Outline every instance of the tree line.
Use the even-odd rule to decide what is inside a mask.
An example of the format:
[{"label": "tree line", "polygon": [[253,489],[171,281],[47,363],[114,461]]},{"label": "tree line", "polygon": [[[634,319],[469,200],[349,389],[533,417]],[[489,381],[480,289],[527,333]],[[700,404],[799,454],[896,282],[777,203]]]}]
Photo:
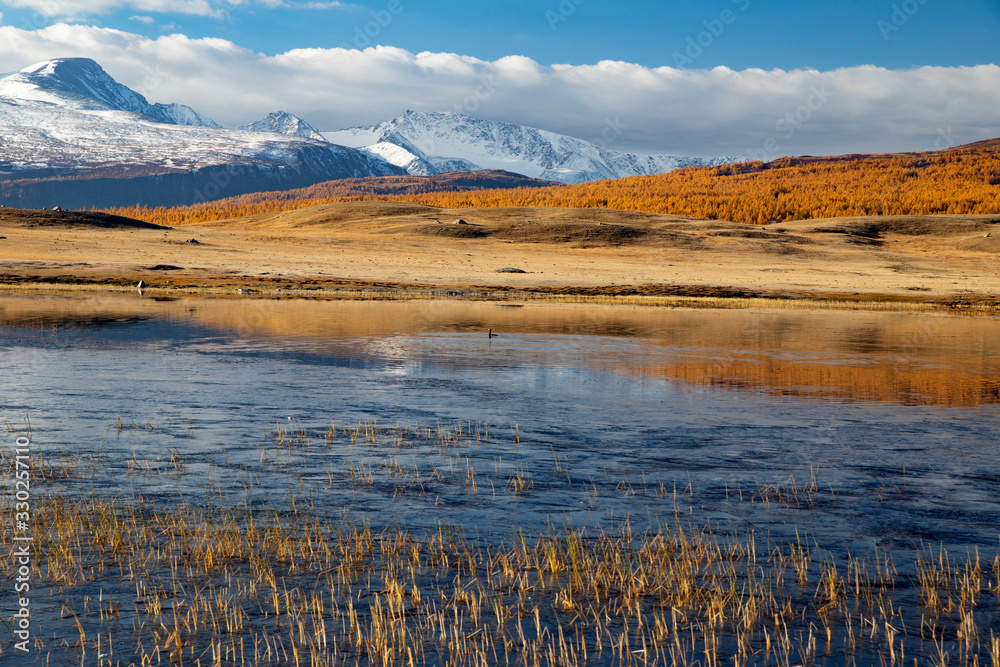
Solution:
[{"label": "tree line", "polygon": [[850,216],[958,214],[1000,214],[1000,140],[939,152],[884,155],[861,155],[830,158],[784,158],[767,163],[751,162],[708,168],[686,168],[665,174],[549,187],[524,187],[454,191],[426,191],[428,186],[402,179],[393,193],[374,186],[366,179],[335,181],[290,192],[258,193],[189,207],[167,208],[132,207],[115,209],[108,212],[160,224],[181,225],[297,209],[324,203],[351,201],[393,201],[419,203],[449,208],[496,207],[550,207],[603,208],[668,214],[760,225],[785,221]]}]

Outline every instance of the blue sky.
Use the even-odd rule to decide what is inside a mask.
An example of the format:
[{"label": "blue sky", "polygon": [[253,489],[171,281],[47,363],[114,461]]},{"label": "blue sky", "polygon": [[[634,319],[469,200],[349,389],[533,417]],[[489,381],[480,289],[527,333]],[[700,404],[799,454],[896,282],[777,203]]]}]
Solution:
[{"label": "blue sky", "polygon": [[[962,66],[995,63],[1000,32],[1000,0],[966,0],[958,3],[939,0],[842,0],[824,3],[807,3],[784,0],[714,0],[710,2],[650,2],[594,0],[477,0],[382,0],[370,3],[288,2],[269,1],[213,2],[197,0],[184,12],[170,11],[186,3],[154,0],[100,0],[75,4],[75,0],[18,0],[0,3],[7,26],[27,27],[64,17],[153,37],[174,31],[196,38],[219,37],[263,53],[274,54],[292,49],[384,44],[412,51],[452,52],[492,61],[507,55],[525,55],[543,64],[592,64],[602,60],[620,60],[652,67],[680,64],[701,68],[814,68],[824,70],[868,64],[895,69],[929,65]],[[676,55],[698,54],[689,63],[677,61]],[[200,16],[195,13],[215,10],[217,16]]]},{"label": "blue sky", "polygon": [[783,0],[712,0],[708,2],[641,2],[597,0],[485,1],[375,0],[366,4],[317,0],[0,0],[0,72],[8,72],[57,56],[93,57],[113,76],[156,102],[182,102],[228,125],[247,123],[284,108],[325,131],[385,120],[405,110],[451,111],[534,126],[592,140],[614,131],[613,144],[622,149],[708,156],[766,152],[763,156],[928,149],[1000,136],[1000,75],[996,46],[1000,28],[1000,0],[844,0],[834,3],[806,3]]}]

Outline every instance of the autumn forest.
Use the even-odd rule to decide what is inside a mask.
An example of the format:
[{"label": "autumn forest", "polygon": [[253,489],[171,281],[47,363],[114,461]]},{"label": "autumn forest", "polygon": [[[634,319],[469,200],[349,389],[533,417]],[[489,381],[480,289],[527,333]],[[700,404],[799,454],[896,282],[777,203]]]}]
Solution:
[{"label": "autumn forest", "polygon": [[108,212],[160,224],[179,225],[284,211],[339,201],[383,200],[413,202],[452,208],[529,206],[621,209],[756,224],[794,220],[850,216],[952,214],[992,214],[1000,211],[1000,139],[937,152],[884,155],[855,155],[827,158],[783,158],[769,163],[753,162],[709,168],[688,168],[661,175],[570,185],[525,188],[519,179],[510,179],[498,189],[492,179],[463,178],[452,181],[409,177],[333,181],[293,191],[252,194],[188,207],[166,208],[133,207],[113,209]]}]

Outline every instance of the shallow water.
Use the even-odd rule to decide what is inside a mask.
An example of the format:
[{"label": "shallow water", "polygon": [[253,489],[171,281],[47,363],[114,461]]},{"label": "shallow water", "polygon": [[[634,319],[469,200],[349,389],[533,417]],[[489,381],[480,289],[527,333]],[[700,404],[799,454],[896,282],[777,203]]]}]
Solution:
[{"label": "shallow water", "polygon": [[[72,472],[36,487],[32,493],[121,497],[169,507],[178,503],[279,508],[309,502],[318,515],[421,532],[446,524],[488,542],[508,539],[517,530],[540,534],[552,526],[612,530],[627,520],[636,531],[687,524],[779,543],[804,539],[835,555],[908,552],[924,544],[994,558],[1000,529],[1000,320],[900,313],[681,310],[575,305],[286,301],[13,295],[0,298],[0,394],[11,441],[30,419],[34,452]],[[1000,632],[995,608],[986,624]],[[396,427],[412,429],[400,443]]]},{"label": "shallow water", "polygon": [[[109,484],[152,496],[197,495],[207,473],[234,498],[233,478],[241,465],[257,467],[256,497],[303,491],[297,476],[313,480],[325,512],[361,514],[374,524],[436,525],[438,521],[488,532],[508,530],[511,522],[536,531],[547,523],[597,526],[628,514],[641,525],[670,521],[682,509],[689,518],[760,531],[808,529],[822,542],[890,545],[915,540],[996,548],[1000,519],[1000,352],[1000,321],[895,313],[690,311],[572,305],[211,300],[157,301],[131,297],[6,297],[2,303],[0,374],[4,419],[15,424],[30,415],[36,444],[50,458],[102,452]],[[329,443],[321,436],[331,425],[374,421],[385,426],[447,427],[470,422],[491,426],[491,438],[447,451],[434,447],[349,446],[343,435]],[[390,502],[397,485],[384,474],[363,485],[345,476],[351,462],[377,468],[389,461],[421,470],[444,469],[438,489],[406,490],[404,503]],[[174,452],[185,459],[184,473],[108,475],[131,459],[154,459]],[[814,505],[760,503],[766,486],[792,487],[816,483]],[[308,434],[276,465],[262,465],[282,430]],[[532,490],[514,495],[496,491],[518,473],[531,480]],[[482,477],[471,495],[464,481],[470,469]]]}]

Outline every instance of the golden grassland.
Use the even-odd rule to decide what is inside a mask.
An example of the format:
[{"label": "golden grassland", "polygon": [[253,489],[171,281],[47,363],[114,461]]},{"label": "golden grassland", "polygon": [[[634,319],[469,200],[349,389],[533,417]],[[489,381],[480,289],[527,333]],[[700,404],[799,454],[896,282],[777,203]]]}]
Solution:
[{"label": "golden grassland", "polygon": [[899,304],[963,309],[996,307],[1000,276],[995,259],[1000,246],[997,218],[989,216],[895,216],[786,222],[762,227],[668,215],[588,208],[503,208],[447,209],[421,204],[385,202],[323,204],[299,210],[177,227],[142,227],[149,224],[92,212],[90,220],[63,219],[60,212],[25,212],[19,217],[1,213],[0,284],[22,287],[59,285],[136,286],[139,281],[152,290],[242,290],[242,294],[347,298],[395,298],[408,293],[418,297],[506,299],[560,298],[672,303],[685,298],[766,299],[782,308],[780,301]]},{"label": "golden grassland", "polygon": [[997,141],[988,141],[939,152],[880,155],[855,155],[826,158],[783,158],[769,163],[755,162],[709,168],[688,168],[660,175],[545,188],[522,188],[456,192],[433,192],[398,195],[372,194],[363,184],[334,182],[286,193],[257,193],[189,207],[167,208],[128,207],[109,210],[113,213],[165,225],[191,224],[296,209],[331,202],[377,200],[423,203],[448,208],[517,207],[599,208],[679,215],[760,225],[785,221],[854,216],[1000,214],[1000,159]]},{"label": "golden grassland", "polygon": [[[48,611],[64,631],[36,640],[34,651],[41,658],[101,665],[586,665],[808,665],[832,659],[839,664],[1000,666],[1000,641],[987,619],[1000,602],[1000,555],[982,560],[977,551],[955,556],[940,548],[914,546],[904,562],[876,549],[870,556],[837,558],[808,538],[782,542],[690,525],[677,512],[671,524],[636,534],[627,519],[610,531],[550,527],[536,535],[518,531],[495,540],[443,526],[419,535],[402,527],[381,528],[320,517],[315,499],[305,495],[281,509],[223,502],[223,491],[208,484],[208,502],[164,506],[139,497],[55,494],[39,499],[34,509],[36,538],[32,577],[49,590]],[[445,451],[495,437],[487,425],[472,423],[446,428],[387,427],[369,421],[337,424],[319,432],[291,425],[270,430],[261,457],[290,456],[312,442],[379,447],[389,453],[421,444]],[[379,467],[350,462],[350,484],[373,486],[380,475],[412,488],[432,483],[434,474],[452,474],[474,496],[486,477],[469,462],[464,470],[425,472],[387,456]],[[733,502],[796,508],[817,506],[824,494],[814,478],[803,484],[789,481],[732,489]],[[54,461],[36,460],[33,482],[54,484],[86,476],[86,466],[105,466],[99,457]],[[152,462],[132,456],[129,475],[185,469],[185,459],[174,451]],[[500,492],[515,496],[532,492],[531,478],[517,472]],[[4,574],[15,576],[10,521],[4,521]],[[118,420],[108,430],[155,429],[157,425]],[[12,469],[11,454],[0,451],[0,468]],[[677,501],[677,491],[660,486],[654,492]],[[246,468],[243,479],[251,487],[256,474]]]},{"label": "golden grassland", "polygon": [[[257,193],[189,207],[115,209],[87,221],[58,220],[53,212],[27,212],[24,220],[0,214],[6,254],[0,261],[0,283],[19,285],[66,284],[147,285],[157,289],[247,289],[288,294],[303,290],[333,290],[335,298],[419,296],[438,288],[464,299],[473,292],[508,298],[565,297],[595,300],[692,297],[778,300],[786,298],[855,304],[870,302],[995,309],[998,277],[995,258],[1000,245],[1000,160],[997,140],[933,153],[802,158],[674,171],[668,174],[566,186],[459,191],[407,191],[429,187],[400,176],[383,191],[364,180],[335,181],[286,192]],[[142,229],[133,219],[164,225],[158,229]]]}]

